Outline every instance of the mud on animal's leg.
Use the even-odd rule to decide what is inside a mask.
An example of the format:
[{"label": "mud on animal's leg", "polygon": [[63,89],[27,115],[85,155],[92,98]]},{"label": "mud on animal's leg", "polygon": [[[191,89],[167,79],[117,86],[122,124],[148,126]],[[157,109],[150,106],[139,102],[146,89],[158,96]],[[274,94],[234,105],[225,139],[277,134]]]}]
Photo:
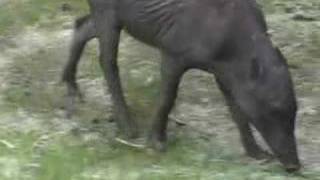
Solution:
[{"label": "mud on animal's leg", "polygon": [[151,132],[149,138],[149,145],[154,149],[158,151],[166,151],[167,132],[168,116],[174,105],[177,95],[179,84],[182,76],[186,70],[183,66],[179,64],[179,62],[174,60],[174,58],[167,55],[163,55],[163,58],[161,66],[161,77],[160,92],[160,96],[158,100],[158,105],[156,109],[154,114],[152,127]]}]

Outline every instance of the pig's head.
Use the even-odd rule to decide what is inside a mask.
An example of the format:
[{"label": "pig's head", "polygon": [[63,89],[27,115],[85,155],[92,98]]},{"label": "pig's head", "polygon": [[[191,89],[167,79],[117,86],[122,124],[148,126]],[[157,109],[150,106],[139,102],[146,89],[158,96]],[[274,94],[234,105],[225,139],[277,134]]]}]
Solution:
[{"label": "pig's head", "polygon": [[295,129],[297,106],[295,94],[291,77],[286,60],[279,49],[274,47],[273,46],[270,40],[267,36],[263,36],[257,39],[256,48],[256,56],[254,60],[252,71],[255,79],[254,98],[257,113],[254,122],[254,124],[260,132],[272,150],[274,154],[284,166],[290,172],[299,170],[301,166],[298,157],[295,134]]}]

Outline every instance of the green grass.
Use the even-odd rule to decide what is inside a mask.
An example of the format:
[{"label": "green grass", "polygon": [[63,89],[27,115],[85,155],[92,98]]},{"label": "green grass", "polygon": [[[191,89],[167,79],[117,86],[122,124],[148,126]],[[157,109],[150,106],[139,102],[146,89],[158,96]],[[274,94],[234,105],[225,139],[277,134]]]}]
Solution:
[{"label": "green grass", "polygon": [[[48,27],[57,25],[62,22],[58,17],[62,15],[71,14],[75,14],[77,15],[82,14],[88,10],[86,0],[53,0],[55,1],[49,0],[28,0],[24,1],[18,0],[11,0],[1,5],[0,10],[0,35],[4,34],[13,34],[20,30],[26,26],[30,26],[39,23],[44,26]],[[67,3],[72,4],[72,12],[63,12],[61,9],[62,4]],[[50,19],[50,22],[45,22],[42,20],[47,20]]]},{"label": "green grass", "polygon": [[[100,140],[84,142],[80,136],[70,134],[51,136],[47,140],[47,145],[38,147],[35,142],[41,143],[41,136],[34,134],[24,134],[11,132],[11,134],[1,134],[0,139],[4,137],[16,146],[12,150],[0,145],[1,154],[0,163],[0,178],[3,180],[37,179],[42,180],[90,180],[94,179],[109,180],[135,179],[138,180],[164,180],[187,179],[194,180],[198,179],[231,180],[251,180],[262,179],[273,180],[273,179],[290,180],[311,179],[317,175],[312,172],[304,172],[304,178],[300,176],[287,174],[277,165],[272,164],[258,165],[240,156],[234,151],[222,146],[218,142],[210,141],[205,141],[179,135],[176,139],[170,142],[170,150],[166,153],[153,153],[149,151],[132,149],[112,142],[106,143]],[[14,175],[8,173],[15,170]],[[6,161],[2,158],[5,157]]]}]

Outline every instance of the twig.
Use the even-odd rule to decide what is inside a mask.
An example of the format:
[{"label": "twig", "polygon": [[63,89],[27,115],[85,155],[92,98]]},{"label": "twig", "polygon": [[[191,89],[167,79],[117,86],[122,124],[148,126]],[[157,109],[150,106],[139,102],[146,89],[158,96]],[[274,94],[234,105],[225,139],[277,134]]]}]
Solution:
[{"label": "twig", "polygon": [[15,149],[15,146],[11,143],[5,140],[0,140],[0,143],[4,145],[8,148],[11,149]]},{"label": "twig", "polygon": [[130,142],[120,138],[115,138],[115,142],[116,141],[120,143],[134,148],[141,149],[145,149],[146,146],[142,144],[138,144]]}]

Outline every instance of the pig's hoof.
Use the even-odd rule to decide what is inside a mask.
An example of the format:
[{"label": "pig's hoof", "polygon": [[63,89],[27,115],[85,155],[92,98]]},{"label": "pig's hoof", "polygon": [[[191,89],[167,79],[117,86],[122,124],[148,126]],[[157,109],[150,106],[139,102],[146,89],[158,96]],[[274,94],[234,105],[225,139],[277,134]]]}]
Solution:
[{"label": "pig's hoof", "polygon": [[156,151],[161,152],[165,152],[167,148],[166,144],[165,142],[157,141],[152,141],[150,145],[150,147]]},{"label": "pig's hoof", "polygon": [[72,119],[72,118],[74,114],[75,109],[74,111],[75,108],[72,106],[74,105],[69,105],[71,106],[67,106],[65,110],[65,115],[64,115],[66,119]]},{"label": "pig's hoof", "polygon": [[65,113],[65,118],[67,119],[71,119],[73,115],[73,113],[67,110]]},{"label": "pig's hoof", "polygon": [[268,152],[267,151],[259,150],[260,151],[250,152],[246,153],[249,154],[247,155],[255,159],[260,160],[266,159],[269,160],[274,159],[274,156]]},{"label": "pig's hoof", "polygon": [[164,141],[158,140],[160,139],[155,136],[151,136],[148,141],[148,146],[152,149],[159,152],[165,152],[167,148],[167,144],[166,141]]},{"label": "pig's hoof", "polygon": [[[124,139],[126,139],[130,140],[135,139],[139,137],[139,133],[137,129],[135,127],[131,126],[126,126],[128,127],[119,128],[118,132],[117,133],[118,136]],[[119,119],[114,120],[116,121]]]},{"label": "pig's hoof", "polygon": [[84,94],[79,90],[77,90],[77,96],[79,100],[80,103],[86,103]]}]

